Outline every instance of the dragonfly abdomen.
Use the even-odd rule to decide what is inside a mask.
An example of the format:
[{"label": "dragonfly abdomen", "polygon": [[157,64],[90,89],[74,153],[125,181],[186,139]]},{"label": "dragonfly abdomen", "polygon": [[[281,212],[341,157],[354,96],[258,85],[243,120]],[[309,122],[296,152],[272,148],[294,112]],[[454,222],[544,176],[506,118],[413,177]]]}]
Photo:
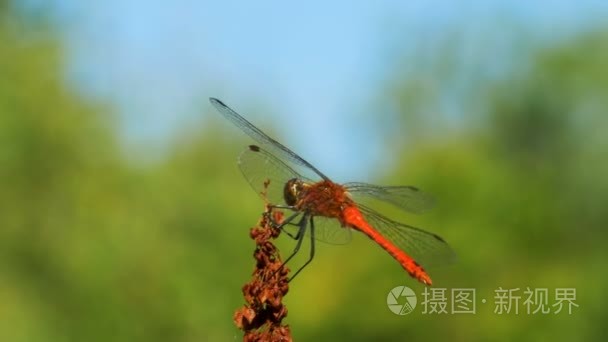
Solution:
[{"label": "dragonfly abdomen", "polygon": [[411,257],[407,253],[396,246],[372,227],[368,223],[360,212],[355,206],[351,206],[343,209],[343,219],[346,223],[346,224],[363,233],[380,245],[384,249],[396,260],[397,260],[408,273],[411,276],[426,285],[432,285],[432,280],[421,265],[420,265]]}]

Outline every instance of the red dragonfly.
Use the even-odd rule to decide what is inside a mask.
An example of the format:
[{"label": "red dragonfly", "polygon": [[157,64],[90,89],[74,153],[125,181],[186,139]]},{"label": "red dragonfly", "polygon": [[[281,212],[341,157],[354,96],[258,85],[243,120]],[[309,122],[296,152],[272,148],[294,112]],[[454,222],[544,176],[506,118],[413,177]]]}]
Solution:
[{"label": "red dragonfly", "polygon": [[[267,135],[218,99],[210,98],[211,104],[227,119],[261,145],[252,145],[239,156],[239,166],[245,177],[254,189],[261,194],[263,189],[275,208],[289,209],[295,212],[281,223],[281,229],[293,225],[297,230],[292,234],[288,230],[282,229],[297,241],[294,251],[285,261],[286,264],[299,250],[307,229],[310,231],[311,247],[309,260],[293,275],[291,280],[314,258],[314,239],[336,243],[343,243],[349,240],[351,228],[361,232],[374,241],[390,254],[412,277],[427,285],[432,285],[432,280],[423,267],[435,262],[444,264],[454,258],[454,254],[444,239],[437,235],[409,225],[397,222],[385,217],[361,203],[360,200],[371,199],[389,203],[407,212],[420,213],[433,206],[433,198],[412,186],[380,186],[357,182],[337,184],[308,162],[292,151]],[[318,179],[316,181],[298,172],[294,168],[301,170]],[[330,225],[337,220],[342,228]],[[264,183],[269,184],[264,189]]]}]

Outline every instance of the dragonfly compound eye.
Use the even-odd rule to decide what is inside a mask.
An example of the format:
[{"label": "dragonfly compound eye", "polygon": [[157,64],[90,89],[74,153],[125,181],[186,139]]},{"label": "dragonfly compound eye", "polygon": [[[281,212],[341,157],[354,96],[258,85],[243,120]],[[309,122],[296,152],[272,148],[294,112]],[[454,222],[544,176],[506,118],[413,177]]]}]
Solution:
[{"label": "dragonfly compound eye", "polygon": [[302,189],[303,185],[302,181],[296,178],[293,178],[286,182],[284,189],[284,199],[287,205],[291,206],[295,205]]}]

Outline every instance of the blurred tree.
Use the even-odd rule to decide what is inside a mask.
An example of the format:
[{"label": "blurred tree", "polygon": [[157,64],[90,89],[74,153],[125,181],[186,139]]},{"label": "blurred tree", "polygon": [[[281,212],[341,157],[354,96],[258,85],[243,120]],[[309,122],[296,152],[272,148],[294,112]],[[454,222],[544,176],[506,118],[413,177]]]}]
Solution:
[{"label": "blurred tree", "polygon": [[[108,107],[87,102],[65,85],[62,50],[51,28],[37,15],[33,18],[16,18],[14,13],[5,13],[0,30],[0,207],[0,341],[108,341],[226,340],[238,333],[232,322],[233,311],[241,304],[240,287],[252,266],[249,249],[234,246],[250,246],[246,229],[238,238],[229,228],[246,228],[240,217],[227,211],[241,193],[251,193],[246,185],[233,182],[238,176],[232,153],[218,153],[218,147],[210,142],[214,135],[204,136],[199,130],[181,139],[166,160],[144,164],[137,160],[125,160],[118,144],[112,115]],[[249,212],[253,214],[262,207],[262,202],[252,202]]]},{"label": "blurred tree", "polygon": [[[12,318],[1,320],[0,339],[8,341],[58,339],[69,331],[63,329],[72,321],[77,322],[79,313],[86,305],[78,295],[83,293],[72,279],[77,275],[70,269],[69,260],[73,258],[73,247],[78,249],[74,224],[85,212],[81,189],[87,186],[87,174],[96,173],[103,168],[110,170],[116,159],[111,154],[114,145],[106,124],[98,114],[99,109],[81,100],[64,87],[61,65],[61,48],[49,33],[39,34],[28,30],[27,21],[10,16],[7,2],[3,1],[0,30],[0,144],[0,229],[0,250],[3,285],[7,287],[2,293],[2,314]],[[102,183],[104,178],[100,177],[95,181]]]},{"label": "blurred tree", "polygon": [[[440,288],[472,287],[477,289],[478,300],[487,299],[486,305],[479,302],[476,316],[445,316],[420,315],[401,319],[386,314],[381,306],[365,309],[366,315],[352,314],[360,311],[359,303],[348,305],[348,298],[369,297],[369,289],[401,285],[402,279],[388,272],[382,259],[368,259],[368,267],[357,276],[345,271],[339,278],[347,284],[366,284],[348,290],[343,309],[332,313],[330,326],[321,332],[309,331],[303,339],[343,339],[363,341],[381,338],[388,340],[417,339],[451,339],[464,340],[511,339],[534,340],[539,336],[553,340],[602,340],[601,322],[608,317],[607,310],[600,305],[608,298],[603,290],[608,284],[608,278],[601,269],[608,254],[603,246],[607,237],[608,213],[603,206],[608,200],[608,182],[603,175],[608,174],[608,140],[605,135],[608,118],[604,113],[608,103],[608,33],[599,30],[550,47],[538,45],[524,52],[517,50],[517,60],[503,78],[482,78],[468,83],[476,85],[468,91],[455,90],[464,97],[459,101],[453,102],[450,86],[459,85],[461,64],[446,62],[434,74],[432,68],[420,73],[405,71],[406,77],[383,94],[391,94],[390,103],[399,113],[403,124],[392,126],[395,131],[406,138],[403,145],[387,144],[391,155],[404,155],[387,184],[411,182],[436,195],[439,208],[423,219],[408,217],[407,222],[429,228],[445,237],[459,254],[459,263],[452,268],[437,270],[435,284]],[[520,289],[523,301],[526,287],[548,288],[553,301],[553,292],[557,287],[576,288],[579,307],[572,315],[526,315],[520,305],[520,315],[501,316],[493,313],[493,291],[499,287]],[[476,110],[456,117],[462,122],[454,125],[454,104],[462,102],[465,108]],[[436,54],[437,61],[450,61],[453,45],[447,45],[446,54]],[[371,252],[366,250],[368,257],[382,254]],[[296,339],[301,332],[294,328]]]},{"label": "blurred tree", "polygon": [[[416,132],[414,137],[427,136],[426,142],[414,144],[397,175],[407,174],[409,179],[418,179],[423,188],[429,188],[441,201],[433,219],[460,255],[460,260],[449,280],[441,279],[438,284],[460,284],[477,288],[479,293],[487,297],[498,287],[570,287],[578,289],[580,311],[566,319],[530,317],[523,319],[497,316],[486,306],[478,317],[477,329],[471,329],[472,322],[452,316],[451,323],[437,325],[439,318],[416,323],[416,327],[408,327],[414,338],[449,338],[455,336],[486,339],[505,333],[511,338],[526,338],[539,334],[552,339],[596,339],[602,336],[600,325],[590,327],[587,322],[599,322],[608,316],[607,311],[596,303],[605,302],[606,296],[601,289],[608,285],[608,279],[604,272],[598,272],[601,263],[608,255],[603,245],[607,237],[608,213],[603,206],[608,200],[608,182],[603,175],[608,174],[608,140],[603,133],[608,119],[604,113],[608,105],[608,35],[604,32],[595,32],[554,47],[537,47],[509,78],[491,83],[481,82],[469,93],[468,104],[483,95],[487,99],[480,113],[471,113],[467,125],[458,133],[446,130],[450,125],[435,124],[437,117],[425,118],[418,113],[418,120],[434,123],[415,126],[427,132]],[[420,80],[408,80],[394,92],[403,116],[408,116],[409,100],[414,99],[413,108],[430,108],[408,85]],[[399,338],[399,328],[392,338]],[[436,84],[442,83],[439,75]]]}]

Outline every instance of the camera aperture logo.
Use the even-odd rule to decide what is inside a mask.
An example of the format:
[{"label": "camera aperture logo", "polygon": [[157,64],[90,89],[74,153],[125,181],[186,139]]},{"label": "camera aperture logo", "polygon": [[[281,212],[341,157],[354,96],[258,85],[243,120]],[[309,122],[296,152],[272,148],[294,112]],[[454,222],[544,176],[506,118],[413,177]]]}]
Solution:
[{"label": "camera aperture logo", "polygon": [[414,310],[417,303],[417,299],[416,295],[413,290],[408,287],[404,286],[397,286],[391,290],[388,294],[387,299],[387,305],[390,310],[394,313],[398,315],[404,315],[408,314]]}]

